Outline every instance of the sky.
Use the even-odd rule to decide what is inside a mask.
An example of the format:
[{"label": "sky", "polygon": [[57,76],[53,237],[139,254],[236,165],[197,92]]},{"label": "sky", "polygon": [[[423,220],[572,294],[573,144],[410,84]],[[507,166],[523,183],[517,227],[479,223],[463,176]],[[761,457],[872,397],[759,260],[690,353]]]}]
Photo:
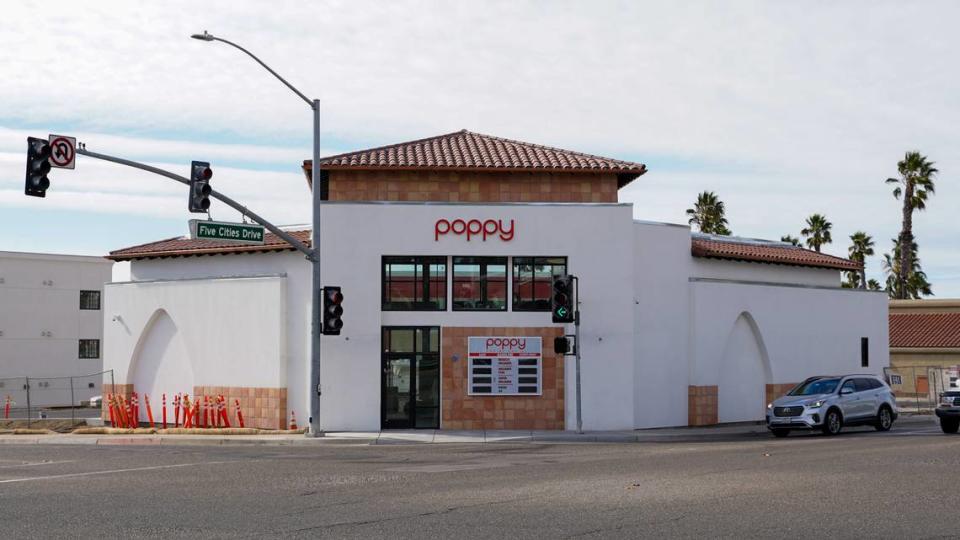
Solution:
[{"label": "sky", "polygon": [[[914,219],[920,258],[937,297],[960,297],[960,261],[956,242],[960,168],[960,73],[955,68],[960,4],[953,2],[649,2],[394,1],[232,2],[7,2],[0,11],[0,250],[93,254],[187,233],[186,188],[163,177],[80,156],[75,170],[54,170],[46,199],[23,196],[26,136],[75,135],[90,150],[137,160],[187,175],[191,159],[212,162],[214,187],[280,225],[310,222],[310,198],[300,164],[311,155],[312,117],[309,107],[248,57],[227,45],[188,39],[203,30],[245,46],[322,106],[321,147],[325,155],[432,136],[461,129],[645,163],[650,171],[619,193],[621,201],[633,203],[636,219],[682,223],[698,192],[712,190],[725,202],[731,230],[738,236],[778,239],[786,233],[797,237],[807,215],[822,212],[833,224],[833,241],[823,251],[846,256],[851,233],[861,229],[875,238],[878,255],[867,260],[867,276],[883,281],[880,259],[900,230],[900,205],[885,183],[906,151],[919,150],[940,168],[935,195]],[[212,218],[237,221],[238,214],[214,200]]]}]

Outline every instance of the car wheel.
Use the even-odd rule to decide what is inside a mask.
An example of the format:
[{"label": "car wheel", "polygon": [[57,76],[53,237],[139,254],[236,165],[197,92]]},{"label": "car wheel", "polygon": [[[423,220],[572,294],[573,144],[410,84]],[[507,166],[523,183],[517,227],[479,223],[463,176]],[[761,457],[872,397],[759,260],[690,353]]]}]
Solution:
[{"label": "car wheel", "polygon": [[878,431],[888,431],[891,429],[893,422],[892,413],[889,407],[885,406],[881,406],[877,416],[875,427]]},{"label": "car wheel", "polygon": [[822,428],[823,433],[827,435],[836,435],[841,431],[843,423],[842,422],[842,418],[838,410],[834,409],[830,409],[826,414]]},{"label": "car wheel", "polygon": [[778,428],[770,430],[775,437],[781,438],[786,437],[789,435],[790,431],[789,429]]},{"label": "car wheel", "polygon": [[941,428],[944,433],[950,434],[954,434],[958,432],[958,428],[960,428],[960,419],[952,418],[942,418],[940,422]]}]

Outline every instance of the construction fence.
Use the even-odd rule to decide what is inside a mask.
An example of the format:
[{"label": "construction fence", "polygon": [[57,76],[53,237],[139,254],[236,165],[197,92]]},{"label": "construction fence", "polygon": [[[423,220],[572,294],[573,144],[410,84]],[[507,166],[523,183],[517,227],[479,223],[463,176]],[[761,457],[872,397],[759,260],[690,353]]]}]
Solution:
[{"label": "construction fence", "polygon": [[113,385],[113,369],[85,375],[52,377],[10,377],[0,378],[0,395],[4,420],[26,420],[28,428],[36,420],[68,420],[75,424],[89,418],[98,418],[101,413],[102,388],[104,384]]},{"label": "construction fence", "polygon": [[899,410],[903,413],[932,414],[939,402],[943,393],[949,391],[960,391],[960,366],[950,366],[937,365],[933,366],[904,366],[884,368],[885,379],[894,392]]}]

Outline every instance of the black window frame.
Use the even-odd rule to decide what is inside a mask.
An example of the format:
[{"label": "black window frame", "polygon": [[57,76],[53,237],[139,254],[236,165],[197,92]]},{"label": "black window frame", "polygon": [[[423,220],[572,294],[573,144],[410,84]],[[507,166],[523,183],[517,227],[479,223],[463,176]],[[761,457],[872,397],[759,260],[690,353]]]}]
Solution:
[{"label": "black window frame", "polygon": [[[538,267],[537,261],[545,261],[551,259],[562,259],[564,270],[561,274],[557,274],[551,269],[550,285],[547,290],[552,290],[552,281],[554,277],[571,273],[570,272],[568,256],[513,256],[510,265],[511,269],[511,310],[517,312],[551,312],[549,292],[546,301],[546,305],[541,307],[535,306],[525,306],[526,303],[535,304],[538,300],[534,297],[529,300],[525,300],[518,305],[517,286],[519,272],[517,267],[521,264],[528,264],[533,268]],[[532,278],[533,284],[532,289],[536,291],[536,271],[532,271]],[[558,266],[558,264],[552,263],[544,263],[553,266]],[[525,261],[533,261],[528,263]]]},{"label": "black window frame", "polygon": [[861,351],[861,367],[869,367],[869,337],[860,337]]},{"label": "black window frame", "polygon": [[[102,309],[102,295],[100,290],[80,290],[79,301],[79,310],[94,310],[98,311]],[[86,304],[84,303],[85,297],[89,298],[91,296],[95,296],[96,300],[96,307],[89,307],[90,303]]]},{"label": "black window frame", "polygon": [[[78,344],[78,359],[100,359],[101,355],[100,339],[79,339]],[[85,345],[93,344],[95,348],[94,356],[91,356]]]},{"label": "black window frame", "polygon": [[[488,256],[453,256],[451,262],[451,277],[452,289],[450,293],[450,306],[453,311],[472,311],[503,312],[507,311],[511,296],[509,292],[510,278],[510,261],[508,257]],[[487,267],[491,265],[502,265],[504,269],[503,280],[504,299],[502,307],[458,307],[456,295],[457,276],[456,272],[458,263],[462,265],[480,265],[480,298],[479,303],[484,304],[489,303],[487,284],[489,280],[487,276]]]},{"label": "black window frame", "polygon": [[[448,261],[446,256],[381,256],[381,311],[447,311],[449,303],[449,292],[448,279],[450,270]],[[412,301],[409,306],[403,305],[398,306],[392,305],[396,303],[388,303],[388,268],[389,264],[405,264],[422,265],[423,295],[419,300]],[[442,305],[437,305],[431,298],[431,286],[430,265],[442,264],[444,268],[442,294],[434,296],[441,299]]]}]

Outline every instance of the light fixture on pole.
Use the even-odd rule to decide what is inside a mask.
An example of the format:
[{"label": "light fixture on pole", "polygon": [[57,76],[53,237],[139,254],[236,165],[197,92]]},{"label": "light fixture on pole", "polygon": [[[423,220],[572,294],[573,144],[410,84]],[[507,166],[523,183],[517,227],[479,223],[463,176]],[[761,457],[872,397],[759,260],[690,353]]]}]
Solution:
[{"label": "light fixture on pole", "polygon": [[322,292],[320,258],[321,240],[320,236],[321,184],[319,167],[320,153],[319,139],[320,127],[320,105],[318,99],[310,99],[249,51],[234,43],[210,34],[206,30],[201,34],[192,34],[191,38],[203,41],[218,41],[229,45],[245,53],[273,75],[309,105],[313,112],[313,156],[311,170],[312,208],[312,255],[308,258],[312,265],[311,324],[311,358],[309,376],[310,414],[308,435],[319,436],[323,434],[320,427],[320,396],[321,388],[320,379],[321,311],[321,298]]}]

